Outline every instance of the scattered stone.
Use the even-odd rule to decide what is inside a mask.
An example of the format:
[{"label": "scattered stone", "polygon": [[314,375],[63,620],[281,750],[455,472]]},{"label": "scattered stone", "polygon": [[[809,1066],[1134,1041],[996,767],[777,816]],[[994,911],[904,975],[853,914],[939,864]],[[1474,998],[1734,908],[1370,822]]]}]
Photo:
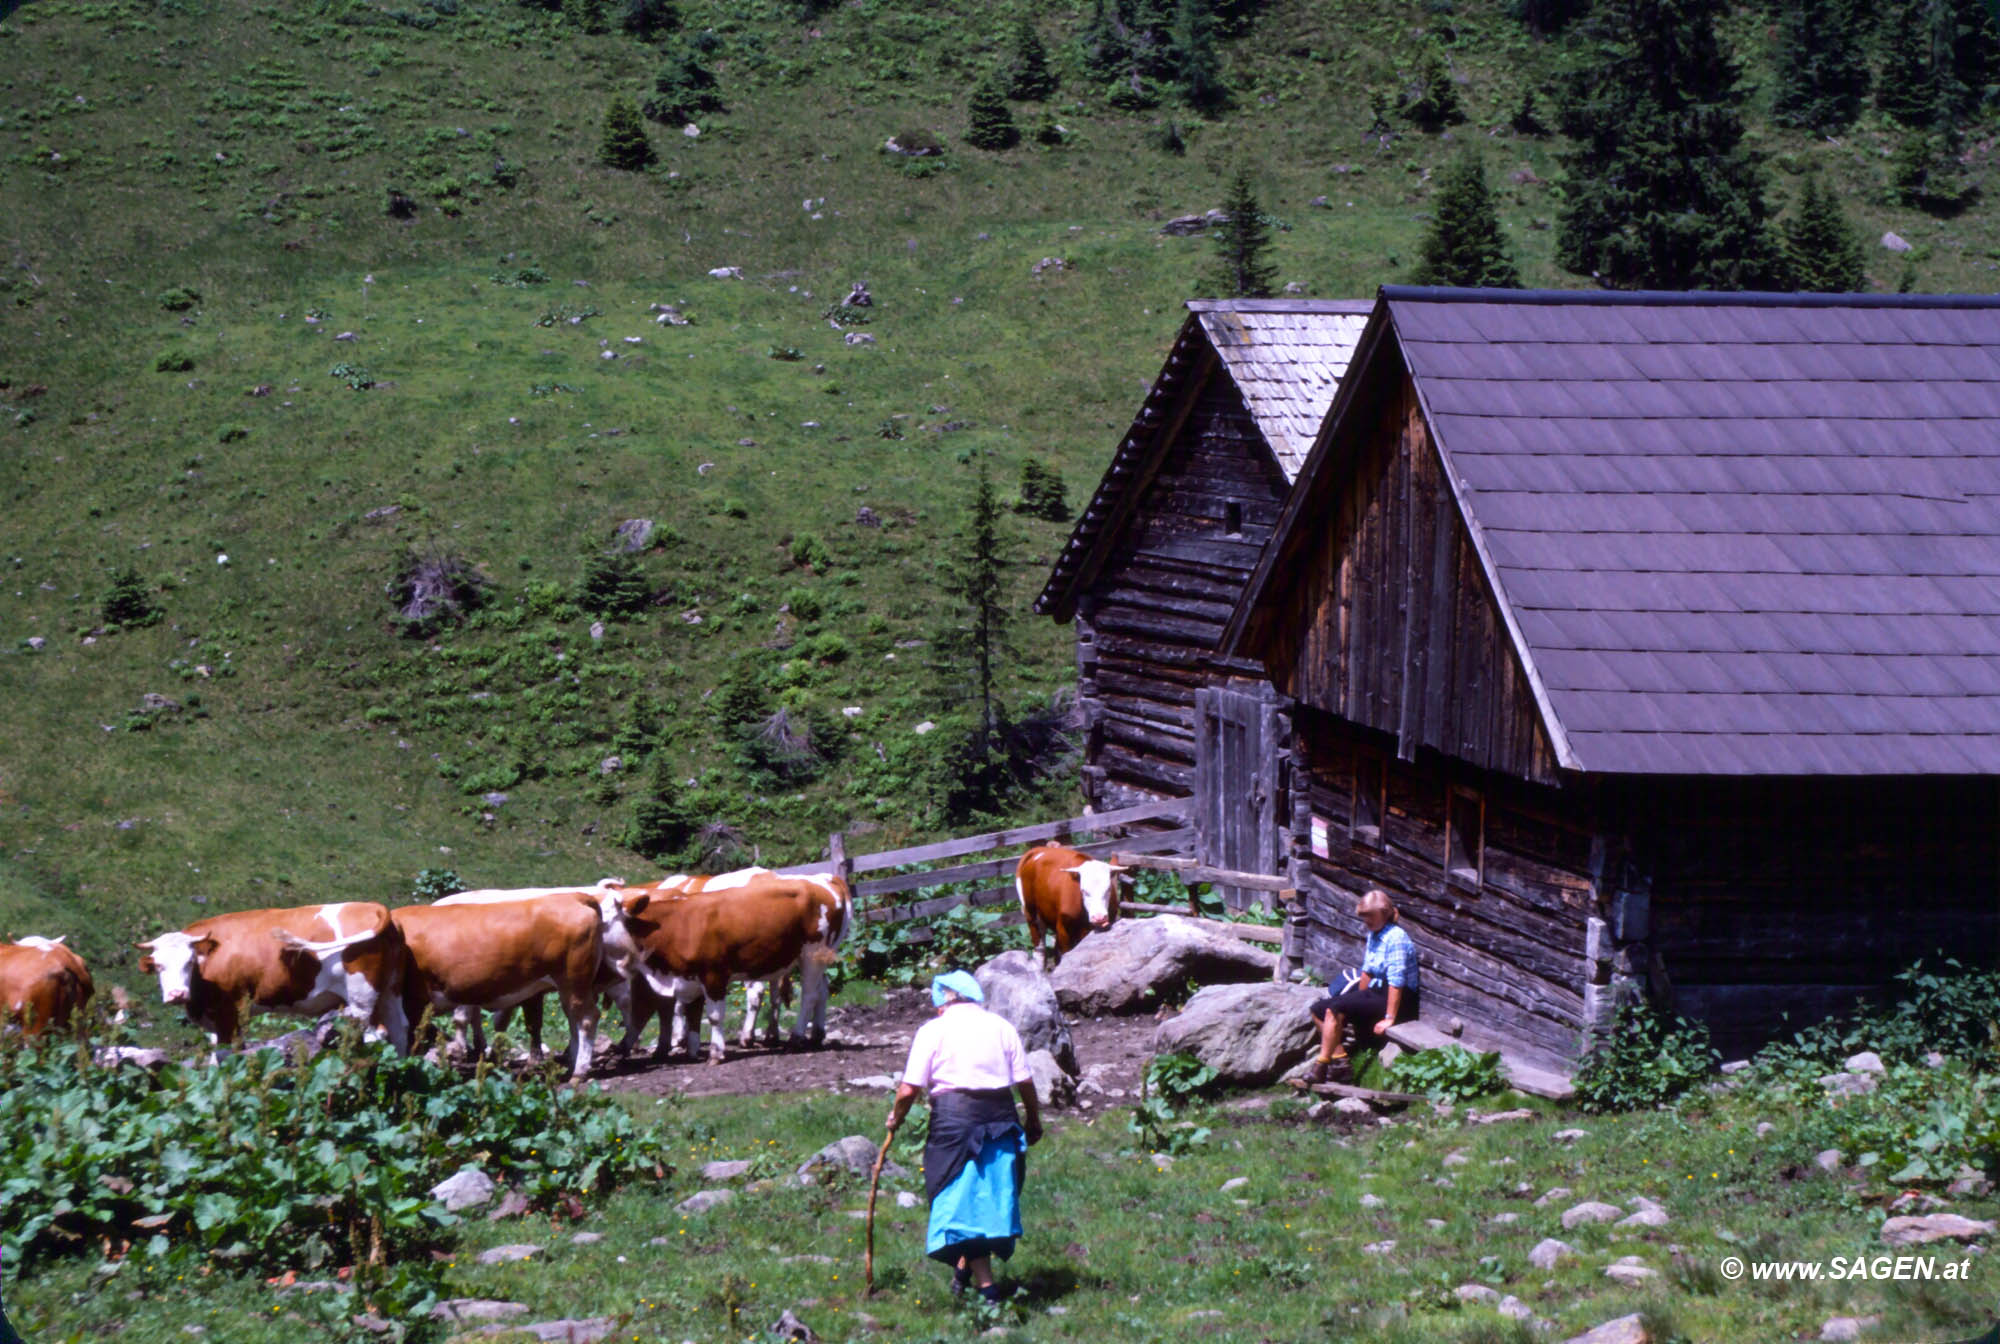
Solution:
[{"label": "scattered stone", "polygon": [[[1072,949],[1050,977],[1059,1003],[1067,1010],[1093,1016],[1110,1013],[1153,1010],[1182,996],[1191,981],[1207,986],[1188,1006],[1187,1017],[1208,994],[1197,1018],[1178,1030],[1180,1035],[1211,1027],[1232,1012],[1256,1011],[1295,1019],[1309,1034],[1313,1029],[1304,1007],[1318,991],[1272,983],[1277,957],[1232,936],[1209,929],[1182,916],[1168,914],[1146,919],[1124,920],[1086,937]],[[1255,988],[1280,996],[1261,1000],[1243,997],[1242,982],[1256,982]],[[1187,1045],[1155,1043],[1159,1051],[1195,1047],[1192,1040]]]},{"label": "scattered stone", "polygon": [[1163,235],[1180,237],[1191,236],[1205,231],[1209,226],[1209,220],[1203,214],[1188,214],[1172,218],[1162,225],[1159,231]]},{"label": "scattered stone", "polygon": [[1466,1117],[1469,1123],[1484,1125],[1511,1121],[1532,1120],[1536,1118],[1536,1113],[1530,1109],[1520,1108],[1499,1112],[1482,1114],[1476,1111],[1468,1111]]},{"label": "scattered stone", "polygon": [[784,1263],[808,1263],[824,1265],[830,1265],[836,1263],[833,1257],[814,1253],[808,1253],[784,1257]]},{"label": "scattered stone", "polygon": [[1975,1168],[1962,1164],[1951,1183],[1946,1187],[1946,1193],[1955,1198],[1984,1198],[1993,1192],[1993,1183]]},{"label": "scattered stone", "polygon": [[1890,1202],[1887,1208],[1891,1214],[1913,1213],[1929,1213],[1949,1207],[1949,1201],[1933,1194],[1914,1191],[1905,1191]]},{"label": "scattered stone", "polygon": [[524,1332],[547,1344],[595,1344],[609,1338],[619,1327],[619,1319],[611,1317],[580,1319],[565,1319],[514,1326],[488,1328],[493,1331],[510,1336],[515,1332]]},{"label": "scattered stone", "polygon": [[1565,1143],[1573,1142],[1587,1136],[1589,1131],[1574,1127],[1557,1131],[1553,1136],[1555,1140]]},{"label": "scattered stone", "polygon": [[1925,1053],[1923,1059],[1925,1066],[1933,1070],[1943,1069],[1949,1061],[1945,1055],[1941,1052],[1933,1050]]},{"label": "scattered stone", "polygon": [[1777,1127],[1774,1123],[1767,1121],[1761,1121],[1755,1127],[1755,1137],[1763,1138],[1776,1131]]},{"label": "scattered stone", "polygon": [[1751,1066],[1751,1061],[1744,1059],[1739,1059],[1725,1062],[1720,1067],[1720,1072],[1725,1075],[1733,1075],[1748,1070]]},{"label": "scattered stone", "polygon": [[[842,1171],[863,1177],[869,1176],[878,1148],[877,1141],[861,1135],[851,1135],[829,1144],[798,1167],[794,1179],[798,1185],[822,1184],[831,1174]],[[883,1165],[883,1174],[893,1179],[900,1179],[909,1173],[898,1164],[890,1160]]]},{"label": "scattered stone", "polygon": [[179,712],[182,708],[180,703],[160,693],[148,692],[141,696],[141,708],[149,712],[164,713]]},{"label": "scattered stone", "polygon": [[571,1238],[571,1244],[579,1246],[593,1245],[602,1242],[605,1238],[605,1234],[597,1232],[586,1232],[575,1233]]},{"label": "scattered stone", "polygon": [[1457,1298],[1462,1301],[1495,1304],[1501,1300],[1501,1295],[1496,1289],[1484,1284],[1467,1283],[1461,1285],[1454,1290]]},{"label": "scattered stone", "polygon": [[1845,1071],[1852,1073],[1866,1073],[1881,1074],[1885,1072],[1884,1065],[1878,1054],[1871,1051],[1864,1051],[1849,1057],[1844,1064]]},{"label": "scattered stone", "polygon": [[150,1071],[159,1069],[172,1061],[166,1050],[128,1046],[107,1046],[95,1050],[92,1057],[99,1067],[110,1068],[129,1065]]},{"label": "scattered stone", "polygon": [[1308,1106],[1305,1113],[1307,1118],[1314,1121],[1321,1121],[1329,1118],[1336,1113],[1332,1102],[1323,1099],[1315,1101]]},{"label": "scattered stone", "polygon": [[1616,1227],[1636,1227],[1657,1228],[1667,1226],[1671,1219],[1664,1209],[1655,1206],[1641,1209],[1617,1221]]},{"label": "scattered stone", "polygon": [[780,1318],[768,1329],[770,1333],[785,1341],[789,1341],[793,1344],[817,1344],[818,1336],[810,1327],[796,1317],[789,1308],[782,1312]]},{"label": "scattered stone", "polygon": [[1363,1254],[1378,1255],[1387,1255],[1393,1253],[1397,1245],[1396,1240],[1385,1240],[1363,1245],[1360,1249]]},{"label": "scattered stone", "polygon": [[1489,1224],[1502,1226],[1517,1223],[1521,1216],[1518,1212],[1509,1211],[1494,1215],[1489,1220]]},{"label": "scattered stone", "polygon": [[530,1211],[531,1205],[524,1193],[514,1190],[508,1190],[503,1195],[500,1202],[488,1215],[488,1221],[497,1221],[503,1218],[523,1215]]},{"label": "scattered stone", "polygon": [[525,1314],[529,1309],[525,1304],[487,1299],[457,1298],[440,1302],[429,1313],[432,1318],[451,1323],[504,1320]]},{"label": "scattered stone", "polygon": [[913,1209],[919,1207],[922,1201],[914,1193],[907,1191],[899,1191],[896,1195],[897,1207],[904,1209]]},{"label": "scattered stone", "polygon": [[443,1204],[447,1212],[455,1213],[485,1205],[493,1199],[498,1186],[479,1168],[467,1166],[429,1191],[430,1196]]},{"label": "scattered stone", "polygon": [[1828,1149],[1818,1152],[1814,1159],[1815,1165],[1824,1172],[1831,1173],[1838,1171],[1843,1164],[1843,1155],[1839,1149]]},{"label": "scattered stone", "polygon": [[926,720],[914,726],[912,731],[916,735],[925,735],[935,730],[937,726],[933,721]]},{"label": "scattered stone", "polygon": [[1531,168],[1524,166],[1511,172],[1509,176],[1511,182],[1517,185],[1539,185],[1542,181]]},{"label": "scattered stone", "polygon": [[1232,1177],[1221,1185],[1220,1191],[1224,1193],[1240,1188],[1248,1184],[1248,1177]]},{"label": "scattered stone", "polygon": [[1541,1270],[1550,1270],[1556,1267],[1561,1261],[1574,1255],[1576,1248],[1558,1239],[1546,1238],[1539,1242],[1530,1250],[1528,1258],[1531,1265]]},{"label": "scattered stone", "polygon": [[1634,1286],[1659,1277],[1658,1272],[1644,1264],[1643,1260],[1636,1255],[1623,1257],[1607,1266],[1604,1271],[1605,1275],[1624,1285]]},{"label": "scattered stone", "polygon": [[41,636],[29,636],[25,641],[26,646],[32,651],[41,651],[46,645],[46,638]]},{"label": "scattered stone", "polygon": [[1904,253],[1912,250],[1912,244],[1892,231],[1883,233],[1880,242],[1880,246],[1887,250],[1897,253]]},{"label": "scattered stone", "polygon": [[1378,1063],[1384,1068],[1390,1068],[1406,1053],[1402,1047],[1393,1041],[1383,1043],[1378,1052]]},{"label": "scattered stone", "polygon": [[1551,1189],[1534,1201],[1535,1207],[1544,1208],[1569,1197],[1573,1193],[1569,1188],[1557,1186]]},{"label": "scattered stone", "polygon": [[1882,1242],[1891,1246],[1923,1245],[1942,1240],[1969,1242],[1995,1233],[1996,1222],[1970,1219],[1953,1213],[1932,1213],[1919,1216],[1891,1217],[1884,1223],[1881,1233]]},{"label": "scattered stone", "polygon": [[1032,1074],[1037,1097],[1042,1106],[1053,1109],[1067,1108],[1077,1101],[1077,1083],[1073,1075],[1064,1069],[1056,1056],[1047,1049],[1030,1050],[1026,1062]]},{"label": "scattered stone", "polygon": [[1386,1201],[1372,1193],[1364,1193],[1359,1200],[1360,1207],[1367,1209],[1375,1209],[1384,1207]]},{"label": "scattered stone", "polygon": [[1467,1165],[1470,1160],[1463,1150],[1455,1150],[1445,1155],[1442,1161],[1442,1166],[1453,1167]]},{"label": "scattered stone", "polygon": [[1175,1159],[1169,1154],[1163,1153],[1154,1153],[1150,1155],[1152,1163],[1157,1170],[1170,1171],[1174,1165]]},{"label": "scattered stone", "polygon": [[1342,1097],[1334,1101],[1333,1108],[1336,1113],[1358,1116],[1373,1116],[1373,1108],[1365,1099],[1354,1097]]},{"label": "scattered stone", "polygon": [[1818,1338],[1822,1341],[1844,1342],[1858,1340],[1863,1332],[1880,1323],[1881,1318],[1878,1314],[1864,1317],[1852,1317],[1838,1316],[1828,1319],[1824,1324]]},{"label": "scattered stone", "polygon": [[1495,1309],[1498,1314],[1518,1321],[1531,1322],[1535,1319],[1533,1311],[1516,1296],[1507,1295],[1497,1303]]},{"label": "scattered stone", "polygon": [[1635,1313],[1600,1324],[1582,1335],[1566,1340],[1563,1344],[1652,1344],[1652,1337],[1647,1330],[1639,1313]]},{"label": "scattered stone", "polygon": [[505,1244],[491,1248],[477,1255],[477,1263],[489,1265],[515,1262],[525,1260],[539,1253],[542,1247],[531,1244]]},{"label": "scattered stone", "polygon": [[875,334],[864,332],[847,332],[843,334],[843,343],[850,347],[878,344]]},{"label": "scattered stone", "polygon": [[713,278],[736,279],[742,278],[741,268],[736,266],[720,266],[709,270],[708,275]]},{"label": "scattered stone", "polygon": [[1324,194],[1313,198],[1308,203],[1308,208],[1327,209],[1332,208],[1328,199]]},{"label": "scattered stone", "polygon": [[707,1189],[690,1196],[676,1205],[677,1211],[683,1214],[700,1214],[735,1199],[735,1192],[727,1189]]},{"label": "scattered stone", "polygon": [[973,975],[985,996],[984,1006],[1014,1025],[1025,1050],[1049,1052],[1066,1075],[1079,1072],[1073,1041],[1053,982],[1034,953],[1018,949],[1000,954],[977,968]]},{"label": "scattered stone", "polygon": [[1437,1218],[1427,1218],[1425,1221],[1427,1227],[1433,1230],[1440,1230],[1448,1225],[1446,1220]]},{"label": "scattered stone", "polygon": [[1826,1089],[1829,1096],[1837,1097],[1867,1095],[1873,1093],[1879,1084],[1877,1074],[1841,1072],[1821,1076],[1818,1080]]},{"label": "scattered stone", "polygon": [[1049,271],[1060,271],[1072,269],[1072,263],[1062,257],[1043,257],[1031,267],[1031,274],[1038,277]]},{"label": "scattered stone", "polygon": [[656,529],[654,521],[647,518],[633,518],[620,522],[614,531],[614,540],[623,553],[636,553],[642,551],[649,545]]},{"label": "scattered stone", "polygon": [[1565,1210],[1561,1217],[1562,1226],[1567,1230],[1589,1223],[1615,1222],[1621,1215],[1621,1211],[1615,1206],[1595,1201],[1586,1201]]},{"label": "scattered stone", "polygon": [[610,775],[622,770],[624,763],[621,756],[611,755],[601,760],[598,767],[601,775]]},{"label": "scattered stone", "polygon": [[892,1075],[864,1075],[850,1078],[846,1081],[849,1087],[871,1090],[895,1090],[899,1081]]}]

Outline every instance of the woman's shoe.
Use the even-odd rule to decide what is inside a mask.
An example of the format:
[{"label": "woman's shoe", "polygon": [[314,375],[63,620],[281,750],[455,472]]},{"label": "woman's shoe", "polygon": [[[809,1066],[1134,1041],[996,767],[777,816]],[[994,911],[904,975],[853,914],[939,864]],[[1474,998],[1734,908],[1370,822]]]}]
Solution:
[{"label": "woman's shoe", "polygon": [[971,1275],[969,1269],[964,1267],[954,1268],[951,1290],[954,1297],[961,1297],[971,1285]]}]

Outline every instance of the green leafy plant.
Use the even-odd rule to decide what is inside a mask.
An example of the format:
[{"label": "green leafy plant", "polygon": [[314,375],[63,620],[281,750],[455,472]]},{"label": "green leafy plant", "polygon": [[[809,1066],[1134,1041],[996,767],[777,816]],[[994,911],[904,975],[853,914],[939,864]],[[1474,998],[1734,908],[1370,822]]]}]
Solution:
[{"label": "green leafy plant", "polygon": [[1435,1100],[1448,1101],[1470,1100],[1499,1090],[1503,1083],[1497,1052],[1477,1053],[1455,1044],[1436,1049],[1425,1050],[1403,1055],[1391,1068],[1390,1075],[1398,1088],[1423,1094]]},{"label": "green leafy plant", "polygon": [[450,868],[427,868],[418,871],[412,882],[409,896],[413,901],[428,904],[466,889],[463,880],[455,870]]},{"label": "green leafy plant", "polygon": [[375,381],[367,368],[348,362],[342,362],[329,369],[329,376],[344,382],[353,390],[360,391],[373,387]]},{"label": "green leafy plant", "polygon": [[1643,999],[1621,1003],[1609,1031],[1585,1056],[1575,1075],[1576,1099],[1582,1109],[1593,1112],[1632,1110],[1656,1106],[1678,1097],[1708,1077],[1717,1062],[1706,1026],[1664,1013]]},{"label": "green leafy plant", "polygon": [[1153,1056],[1142,1079],[1141,1096],[1128,1118],[1128,1131],[1147,1152],[1180,1155],[1208,1141],[1209,1129],[1183,1121],[1181,1116],[1186,1107],[1211,1092],[1219,1080],[1218,1072],[1187,1053],[1176,1052]]}]

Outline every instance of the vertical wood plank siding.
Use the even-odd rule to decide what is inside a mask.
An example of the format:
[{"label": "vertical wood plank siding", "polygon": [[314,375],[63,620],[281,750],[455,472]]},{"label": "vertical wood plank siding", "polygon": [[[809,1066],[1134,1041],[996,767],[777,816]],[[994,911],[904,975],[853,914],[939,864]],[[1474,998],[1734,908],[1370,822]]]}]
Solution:
[{"label": "vertical wood plank siding", "polygon": [[[1263,679],[1260,665],[1221,659],[1214,652],[1222,630],[1273,527],[1287,485],[1229,376],[1211,369],[1121,534],[1114,550],[1078,601],[1079,697],[1086,723],[1085,797],[1094,808],[1107,809],[1193,793],[1195,762],[1195,692],[1205,686]],[[1225,533],[1232,503],[1240,515],[1239,531]]]},{"label": "vertical wood plank siding", "polygon": [[[1586,919],[1597,911],[1600,896],[1591,873],[1591,831],[1558,811],[1560,794],[1423,755],[1414,763],[1396,759],[1393,738],[1357,728],[1320,712],[1298,709],[1296,755],[1306,781],[1305,835],[1294,837],[1307,869],[1307,963],[1322,974],[1359,965],[1366,930],[1353,913],[1356,901],[1371,886],[1387,890],[1419,949],[1425,1019],[1441,1021],[1454,1015],[1548,1064],[1573,1059],[1581,1026]],[[1482,879],[1475,889],[1447,881],[1444,871],[1446,802],[1453,783],[1477,788],[1485,800]],[[1386,797],[1378,846],[1352,838],[1354,757],[1368,751],[1386,758]],[[1329,854],[1311,853],[1311,818],[1324,820]]]},{"label": "vertical wood plank siding", "polygon": [[1557,783],[1557,767],[1537,707],[1452,495],[1408,378],[1401,375],[1374,398],[1375,430],[1363,442],[1355,471],[1303,557],[1305,569],[1288,583],[1271,621],[1271,663],[1280,689],[1306,704],[1393,736],[1396,754],[1408,762],[1423,748],[1540,783]]}]

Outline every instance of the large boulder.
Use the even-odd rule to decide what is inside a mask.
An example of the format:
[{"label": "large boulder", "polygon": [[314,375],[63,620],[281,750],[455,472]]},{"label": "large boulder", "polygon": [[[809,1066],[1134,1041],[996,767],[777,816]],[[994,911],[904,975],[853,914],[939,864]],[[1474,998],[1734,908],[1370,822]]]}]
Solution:
[{"label": "large boulder", "polygon": [[1174,914],[1119,921],[1107,930],[1086,936],[1070,950],[1051,977],[1061,1007],[1087,1016],[1148,1010],[1179,999],[1192,981],[1208,986],[1274,980],[1277,956],[1231,936]]},{"label": "large boulder", "polygon": [[1073,1074],[1063,1068],[1055,1056],[1047,1050],[1036,1050],[1029,1053],[1026,1061],[1031,1072],[1038,1099],[1042,1107],[1050,1109],[1065,1108],[1074,1104],[1077,1094],[1077,1081]]},{"label": "large boulder", "polygon": [[1185,1051],[1216,1070],[1225,1082],[1243,1085],[1267,1085],[1315,1053],[1319,1036],[1307,1009],[1323,992],[1313,987],[1269,983],[1208,985],[1195,993],[1181,1013],[1161,1024],[1155,1033],[1154,1048],[1157,1053]]},{"label": "large boulder", "polygon": [[999,955],[976,969],[974,976],[985,996],[985,1007],[1010,1022],[1020,1035],[1026,1052],[1044,1050],[1051,1053],[1067,1074],[1079,1072],[1071,1035],[1049,976],[1043,971],[1035,954],[1025,950],[1014,950]]}]

